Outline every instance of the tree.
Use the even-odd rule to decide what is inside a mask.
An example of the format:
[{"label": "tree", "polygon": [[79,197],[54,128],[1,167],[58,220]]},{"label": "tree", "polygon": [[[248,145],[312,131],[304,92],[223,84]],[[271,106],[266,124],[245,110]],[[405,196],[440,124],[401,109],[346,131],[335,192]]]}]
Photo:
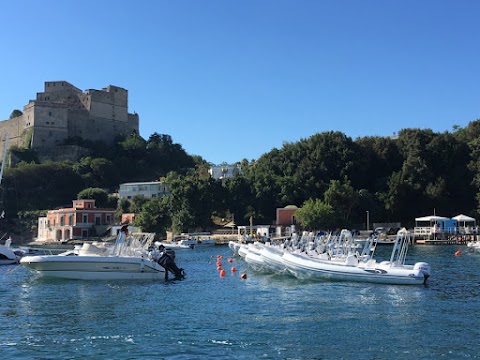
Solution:
[{"label": "tree", "polygon": [[221,197],[223,193],[219,182],[211,178],[205,179],[201,178],[195,173],[185,176],[172,172],[167,175],[166,179],[167,185],[171,193],[169,197],[171,208],[173,231],[180,232],[201,229],[205,230],[210,228],[212,223],[212,214],[217,210],[220,205],[219,196]]},{"label": "tree", "polygon": [[324,199],[325,203],[330,205],[335,211],[336,216],[338,221],[337,224],[347,227],[350,215],[353,207],[358,203],[359,197],[358,192],[354,190],[347,178],[342,181],[336,180],[330,180],[330,186],[324,194]]},{"label": "tree", "polygon": [[103,189],[99,188],[87,188],[78,193],[77,196],[78,199],[95,199],[95,203],[97,208],[107,207],[107,206],[109,202],[108,192]]},{"label": "tree", "polygon": [[295,212],[295,215],[303,228],[310,230],[328,229],[332,229],[336,227],[335,220],[335,213],[331,205],[325,203],[318,199],[308,199],[303,203],[302,207]]},{"label": "tree", "polygon": [[130,212],[135,213],[139,213],[142,209],[144,205],[144,204],[148,202],[148,199],[145,197],[141,195],[134,195],[130,201],[131,205],[130,206]]},{"label": "tree", "polygon": [[116,210],[115,217],[116,222],[120,223],[123,214],[126,213],[131,213],[130,208],[131,204],[129,200],[125,198],[123,198],[119,200],[118,203]]},{"label": "tree", "polygon": [[170,215],[170,207],[168,198],[164,197],[156,197],[147,200],[143,205],[140,211],[136,216],[134,221],[134,225],[140,227],[145,232],[154,232],[164,236],[166,232],[171,226],[172,223]]},{"label": "tree", "polygon": [[5,190],[6,197],[5,201],[7,208],[5,212],[11,216],[22,210],[33,210],[50,209],[70,203],[84,187],[81,177],[73,171],[71,163],[65,162],[47,162],[43,164],[23,164],[19,165],[15,168],[9,168],[5,170],[2,186]]}]

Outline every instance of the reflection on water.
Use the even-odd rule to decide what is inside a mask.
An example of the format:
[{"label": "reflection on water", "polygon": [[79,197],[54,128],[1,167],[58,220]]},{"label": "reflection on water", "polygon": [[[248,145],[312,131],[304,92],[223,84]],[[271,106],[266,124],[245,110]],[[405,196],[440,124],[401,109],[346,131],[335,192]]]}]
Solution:
[{"label": "reflection on water", "polygon": [[[433,273],[428,286],[399,286],[338,282],[300,281],[289,275],[254,274],[239,258],[230,263],[225,262],[230,253],[227,247],[177,252],[178,264],[188,270],[186,280],[167,283],[47,280],[33,276],[21,267],[0,267],[2,286],[0,313],[3,320],[0,324],[0,349],[4,358],[27,359],[78,359],[86,357],[98,359],[131,359],[135,358],[198,359],[212,358],[245,359],[265,358],[274,359],[396,359],[477,358],[479,330],[476,317],[480,304],[479,270],[480,256],[465,253],[455,258],[456,246],[412,246],[406,262],[427,261],[432,265]],[[222,279],[216,269],[216,254],[224,255],[224,266],[229,272]],[[229,266],[235,266],[238,272],[230,272]],[[247,280],[240,279],[242,272],[247,274]],[[461,341],[451,334],[462,334]]]}]

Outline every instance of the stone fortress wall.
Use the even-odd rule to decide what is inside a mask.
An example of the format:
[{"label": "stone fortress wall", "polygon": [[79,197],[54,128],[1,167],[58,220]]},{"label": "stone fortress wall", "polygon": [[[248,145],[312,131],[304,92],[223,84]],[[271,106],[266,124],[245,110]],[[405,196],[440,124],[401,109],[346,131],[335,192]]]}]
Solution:
[{"label": "stone fortress wall", "polygon": [[53,82],[45,82],[44,92],[37,93],[35,100],[30,100],[28,104],[24,106],[22,115],[8,120],[0,121],[0,138],[2,142],[0,149],[0,159],[3,154],[3,141],[7,132],[9,137],[9,147],[16,146],[22,148],[29,148],[43,152],[48,152],[62,145],[67,138],[78,137],[94,141],[100,140],[108,144],[112,143],[117,135],[127,135],[133,132],[139,132],[139,117],[137,113],[132,114],[128,113],[128,90],[111,85],[101,90],[88,89],[84,92],[66,81],[55,81]]}]

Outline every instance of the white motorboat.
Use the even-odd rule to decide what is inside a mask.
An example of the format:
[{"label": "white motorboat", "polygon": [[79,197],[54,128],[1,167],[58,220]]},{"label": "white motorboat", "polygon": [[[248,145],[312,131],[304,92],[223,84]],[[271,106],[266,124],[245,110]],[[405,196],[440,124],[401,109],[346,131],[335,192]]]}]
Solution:
[{"label": "white motorboat", "polygon": [[21,249],[12,248],[11,245],[11,238],[6,239],[4,245],[0,245],[0,265],[6,265],[19,263],[20,260],[25,253],[25,251]]},{"label": "white motorboat", "polygon": [[374,259],[371,252],[372,246],[368,242],[365,246],[365,250],[360,254],[357,252],[345,252],[341,254],[334,254],[327,252],[315,255],[311,252],[307,253],[297,253],[285,252],[282,258],[289,271],[298,278],[304,279],[311,278],[321,278],[339,281],[351,281],[377,283],[413,285],[424,284],[430,276],[431,270],[429,264],[422,262],[418,262],[413,265],[406,265],[405,260],[409,243],[411,240],[410,234],[405,230],[401,230],[397,235],[395,244],[389,261],[383,261],[379,263]]},{"label": "white motorboat", "polygon": [[215,246],[216,244],[215,240],[210,238],[206,239],[197,239],[186,237],[187,238],[180,237],[182,238],[177,238],[171,242],[166,241],[162,242],[155,242],[156,247],[162,245],[166,248],[171,249],[193,249],[197,248]]},{"label": "white motorboat", "polygon": [[468,249],[469,249],[475,252],[480,252],[480,241],[471,241],[466,244]]},{"label": "white motorboat", "polygon": [[118,236],[114,245],[110,246],[101,246],[97,244],[85,244],[79,248],[56,255],[25,256],[20,260],[20,264],[33,271],[45,277],[86,280],[167,280],[169,271],[177,278],[182,278],[184,274],[183,269],[179,269],[174,262],[174,255],[167,252],[149,251],[155,234],[133,234],[127,237],[126,232],[121,231]]}]

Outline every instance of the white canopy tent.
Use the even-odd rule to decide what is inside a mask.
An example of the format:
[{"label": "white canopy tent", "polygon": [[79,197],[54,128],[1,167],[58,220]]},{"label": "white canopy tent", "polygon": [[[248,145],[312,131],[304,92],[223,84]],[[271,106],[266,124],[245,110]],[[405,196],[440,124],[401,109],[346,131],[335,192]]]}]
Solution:
[{"label": "white canopy tent", "polygon": [[427,216],[416,218],[415,219],[416,222],[427,222],[434,223],[438,221],[439,220],[448,220],[448,218],[446,217],[431,215],[432,216]]},{"label": "white canopy tent", "polygon": [[473,226],[476,226],[476,219],[462,214],[461,214],[452,218],[452,219],[457,220],[458,224],[463,223],[463,226],[466,227],[467,223],[473,223]]}]

